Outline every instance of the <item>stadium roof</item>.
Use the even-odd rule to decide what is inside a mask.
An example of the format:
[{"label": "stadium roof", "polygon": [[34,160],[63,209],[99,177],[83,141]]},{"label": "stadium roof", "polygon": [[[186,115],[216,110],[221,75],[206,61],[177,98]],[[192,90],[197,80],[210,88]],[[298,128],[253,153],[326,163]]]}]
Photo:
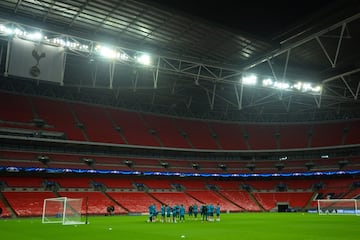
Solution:
[{"label": "stadium roof", "polygon": [[[86,53],[68,48],[64,86],[7,78],[0,82],[0,89],[15,89],[20,92],[85,101],[97,104],[104,104],[143,111],[197,118],[226,120],[267,122],[328,120],[360,118],[359,94],[360,90],[360,6],[359,0],[303,1],[277,1],[237,3],[223,0],[221,6],[210,1],[114,0],[1,0],[0,5],[0,25],[19,27],[30,31],[37,29],[47,34],[87,44],[91,49]],[[131,58],[127,61],[104,59],[95,50],[96,46],[110,46]],[[139,64],[134,60],[143,53],[149,54],[151,61],[150,67]],[[2,41],[1,59],[5,60],[8,37],[0,34]],[[257,83],[251,87],[244,78],[251,74],[256,75]],[[1,68],[4,68],[5,61],[1,61]]]}]

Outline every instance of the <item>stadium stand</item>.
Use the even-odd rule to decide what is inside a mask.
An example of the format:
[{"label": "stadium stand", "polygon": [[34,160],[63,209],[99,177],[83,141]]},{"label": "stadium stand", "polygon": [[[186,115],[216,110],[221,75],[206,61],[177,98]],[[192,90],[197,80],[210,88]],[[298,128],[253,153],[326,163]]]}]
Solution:
[{"label": "stadium stand", "polygon": [[[87,209],[88,213],[88,214],[97,215],[106,215],[107,213],[107,207],[110,206],[114,206],[115,210],[114,209],[114,214],[123,214],[127,213],[127,211],[118,205],[104,194],[105,193],[99,192],[73,192],[65,191],[67,192],[62,192],[58,191],[59,195],[64,197],[75,198],[81,198],[83,199],[82,206],[82,213],[85,214]],[[88,209],[85,208],[87,207]]]},{"label": "stadium stand", "polygon": [[314,147],[334,146],[338,146],[343,144],[344,140],[344,131],[347,127],[347,123],[346,122],[344,123],[328,123],[314,124],[312,130],[311,146]]},{"label": "stadium stand", "polygon": [[219,193],[226,198],[232,202],[236,204],[240,207],[245,211],[250,212],[258,212],[262,210],[258,204],[254,201],[249,192],[245,191],[233,190],[220,190]]},{"label": "stadium stand", "polygon": [[185,136],[182,136],[180,131],[173,120],[172,118],[146,114],[142,114],[143,118],[147,123],[150,129],[154,130],[154,132],[159,138],[161,140],[162,146],[166,147],[177,148],[190,148],[190,146],[184,137]]},{"label": "stadium stand", "polygon": [[300,209],[304,208],[309,201],[310,201],[313,194],[312,192],[258,192],[254,192],[253,195],[262,207],[267,211],[273,210],[277,205],[279,203],[284,203],[288,204],[289,207],[296,209]]},{"label": "stadium stand", "polygon": [[218,149],[218,147],[215,140],[213,135],[210,131],[209,127],[206,122],[200,121],[179,119],[175,118],[177,119],[174,119],[177,125],[193,148],[202,149]]},{"label": "stadium stand", "polygon": [[29,191],[25,192],[21,191],[3,191],[2,194],[7,200],[11,208],[13,209],[17,216],[21,217],[40,216],[42,215],[43,203],[44,199],[49,198],[53,198],[57,196],[54,193],[49,191],[47,192],[43,191],[39,192]]},{"label": "stadium stand", "polygon": [[112,109],[108,109],[109,114],[115,125],[123,135],[125,139],[127,144],[133,145],[152,146],[161,146],[152,135],[149,128],[148,129],[145,123],[141,118],[139,113],[119,110]]},{"label": "stadium stand", "polygon": [[[351,169],[360,169],[357,154],[346,157],[329,156],[298,159],[285,158],[285,160],[260,158],[254,159],[220,159],[188,157],[164,157],[160,155],[146,156],[126,156],[106,153],[78,152],[55,152],[50,149],[13,149],[1,148],[0,153],[0,166],[9,167],[28,167],[42,169],[67,169],[123,171],[138,171],[139,175],[119,178],[112,176],[57,177],[45,175],[37,177],[19,176],[1,176],[3,201],[0,206],[5,210],[3,216],[11,217],[12,213],[9,208],[18,216],[37,216],[41,214],[40,206],[44,197],[67,196],[76,196],[89,199],[89,214],[106,214],[106,207],[110,204],[114,205],[116,214],[147,213],[149,203],[154,202],[159,208],[161,203],[172,204],[180,203],[178,198],[186,205],[209,202],[222,204],[222,211],[238,212],[243,211],[273,211],[279,202],[287,203],[294,208],[316,207],[313,203],[306,205],[311,199],[334,197],[358,196],[358,190],[351,187],[356,179],[332,180],[277,178],[279,179],[240,179],[235,181],[230,179],[176,178],[159,179],[142,176],[146,172],[211,173],[215,174],[262,173],[303,173],[311,170],[322,171],[333,171]],[[358,137],[354,133],[359,125],[357,121],[346,121],[334,123],[265,125],[261,124],[243,124],[182,119],[106,108],[99,106],[59,101],[45,98],[17,95],[5,94],[0,96],[6,101],[15,101],[22,113],[9,113],[5,109],[1,116],[1,127],[15,127],[22,130],[57,132],[64,134],[64,139],[84,142],[107,143],[133,146],[166,147],[174,149],[247,150],[307,149],[311,147],[339,146],[357,143]],[[27,209],[19,200],[21,195],[26,198],[25,202],[32,201],[32,194],[39,201]],[[47,189],[48,183],[54,183],[56,188]],[[310,169],[306,164],[310,162],[314,164]],[[59,117],[54,117],[56,113],[61,113]],[[39,125],[34,119],[44,123]],[[331,132],[331,138],[325,133]],[[316,187],[320,182],[322,187]]]},{"label": "stadium stand", "polygon": [[[281,21],[283,30],[268,29],[272,36],[249,25],[254,33],[244,34],[242,30],[235,32],[197,16],[188,16],[169,5],[151,4],[145,1],[115,1],[93,0],[50,1],[46,0],[28,1],[2,0],[0,4],[1,68],[0,86],[0,207],[3,211],[2,217],[37,217],[41,215],[44,198],[65,196],[84,199],[81,212],[96,215],[107,215],[108,206],[114,206],[116,214],[146,214],[151,203],[159,209],[161,204],[220,204],[222,212],[244,212],[279,211],[280,206],[303,211],[316,208],[316,199],[360,198],[360,170],[359,59],[359,8],[352,7],[355,1],[336,1],[311,7],[307,15],[291,16],[297,22]],[[17,51],[23,45],[37,62],[36,66],[25,66],[25,58],[31,56]],[[150,66],[143,66],[141,53],[147,49],[154,54]],[[251,71],[260,84],[247,85],[246,76]],[[121,44],[107,47],[106,39],[114,39],[113,44]],[[51,56],[53,50],[61,52],[59,59]],[[51,50],[39,54],[42,46]],[[109,52],[111,60],[105,60]],[[269,20],[268,25],[277,25]]]},{"label": "stadium stand", "polygon": [[239,124],[227,123],[227,124],[219,122],[211,122],[209,123],[214,132],[215,136],[219,143],[222,149],[227,150],[244,150],[248,149],[247,144],[244,138],[244,133],[243,133],[240,125]]},{"label": "stadium stand", "polygon": [[101,183],[105,185],[107,188],[118,189],[132,189],[134,188],[133,183],[133,179],[125,178],[119,178],[101,177],[95,177],[97,178],[93,178],[93,182]]},{"label": "stadium stand", "polygon": [[240,181],[222,180],[211,180],[206,182],[208,183],[206,184],[216,186],[216,188],[223,190],[231,190],[235,189],[239,190],[240,188]]},{"label": "stadium stand", "polygon": [[[16,127],[22,128],[28,126],[32,121],[34,117],[32,109],[31,102],[29,96],[17,95],[4,93],[0,93],[0,119],[11,126]],[[7,104],[10,103],[12,104]]]},{"label": "stadium stand", "polygon": [[32,103],[33,101],[35,111],[37,112],[38,118],[44,121],[46,127],[45,129],[49,131],[56,131],[65,133],[65,138],[69,140],[82,141],[86,140],[75,120],[70,109],[68,102],[61,101],[36,97],[32,97]]},{"label": "stadium stand", "polygon": [[278,137],[277,132],[278,134],[277,126],[273,125],[255,125],[245,124],[247,125],[243,125],[244,131],[247,137],[250,149],[254,150],[261,149],[277,149],[278,147]]},{"label": "stadium stand", "polygon": [[88,137],[89,141],[103,143],[123,144],[124,142],[120,134],[116,131],[114,126],[105,109],[101,107],[85,105],[86,104],[77,104],[74,103],[70,105],[79,123],[83,124],[85,133],[86,131],[86,136]]},{"label": "stadium stand", "polygon": [[283,124],[279,125],[279,148],[283,149],[302,148],[307,148],[309,145],[309,136],[310,126],[307,124]]},{"label": "stadium stand", "polygon": [[161,190],[168,189],[173,189],[169,180],[167,179],[141,179],[140,182],[144,184],[147,188],[152,189],[163,189]]},{"label": "stadium stand", "polygon": [[360,140],[360,137],[358,133],[360,132],[360,121],[350,121],[349,124],[348,128],[345,128],[346,135],[345,139],[344,144],[359,144]]},{"label": "stadium stand", "polygon": [[39,177],[24,177],[18,176],[20,177],[10,176],[0,176],[0,181],[3,181],[5,184],[5,186],[13,188],[39,188],[43,186],[43,181],[44,183],[45,178]]}]

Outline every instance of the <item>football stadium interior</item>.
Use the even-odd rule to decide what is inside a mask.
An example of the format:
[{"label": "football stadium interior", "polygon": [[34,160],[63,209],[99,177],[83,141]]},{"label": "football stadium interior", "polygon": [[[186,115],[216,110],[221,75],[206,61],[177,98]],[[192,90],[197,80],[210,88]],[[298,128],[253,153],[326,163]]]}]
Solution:
[{"label": "football stadium interior", "polygon": [[[272,1],[259,5],[247,3],[225,22],[224,10],[210,1],[182,1],[118,0],[0,0],[0,200],[1,218],[42,217],[44,199],[83,199],[81,212],[93,215],[131,215],[147,213],[149,204],[183,204],[187,207],[193,204],[219,203],[223,212],[248,212],[317,211],[317,199],[360,199],[360,5],[358,0],[335,0],[292,3],[300,5],[286,9]],[[233,3],[223,1],[229,11]],[[199,9],[209,9],[207,14]]]}]

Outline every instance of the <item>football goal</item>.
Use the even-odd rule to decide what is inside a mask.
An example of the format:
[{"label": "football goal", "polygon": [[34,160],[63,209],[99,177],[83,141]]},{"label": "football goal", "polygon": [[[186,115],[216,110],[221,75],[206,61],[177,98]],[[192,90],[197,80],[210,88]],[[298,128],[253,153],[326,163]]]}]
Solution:
[{"label": "football goal", "polygon": [[52,198],[44,199],[42,219],[42,223],[61,223],[64,225],[86,224],[82,219],[81,213],[82,207],[82,198],[74,198],[60,197],[58,198]]},{"label": "football goal", "polygon": [[360,216],[360,212],[359,207],[360,200],[356,199],[320,199],[318,200],[317,201],[318,209],[318,213],[321,215],[355,215]]}]

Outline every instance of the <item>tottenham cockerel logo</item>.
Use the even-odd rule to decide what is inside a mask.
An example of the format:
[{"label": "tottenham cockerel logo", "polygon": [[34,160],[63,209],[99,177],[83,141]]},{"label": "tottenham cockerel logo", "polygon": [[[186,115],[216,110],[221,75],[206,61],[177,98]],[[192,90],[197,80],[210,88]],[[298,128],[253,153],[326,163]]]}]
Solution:
[{"label": "tottenham cockerel logo", "polygon": [[38,77],[41,73],[39,66],[39,63],[41,59],[46,57],[46,56],[45,52],[41,52],[35,48],[32,52],[32,57],[36,60],[36,64],[30,68],[29,72],[31,76],[36,77]]}]

